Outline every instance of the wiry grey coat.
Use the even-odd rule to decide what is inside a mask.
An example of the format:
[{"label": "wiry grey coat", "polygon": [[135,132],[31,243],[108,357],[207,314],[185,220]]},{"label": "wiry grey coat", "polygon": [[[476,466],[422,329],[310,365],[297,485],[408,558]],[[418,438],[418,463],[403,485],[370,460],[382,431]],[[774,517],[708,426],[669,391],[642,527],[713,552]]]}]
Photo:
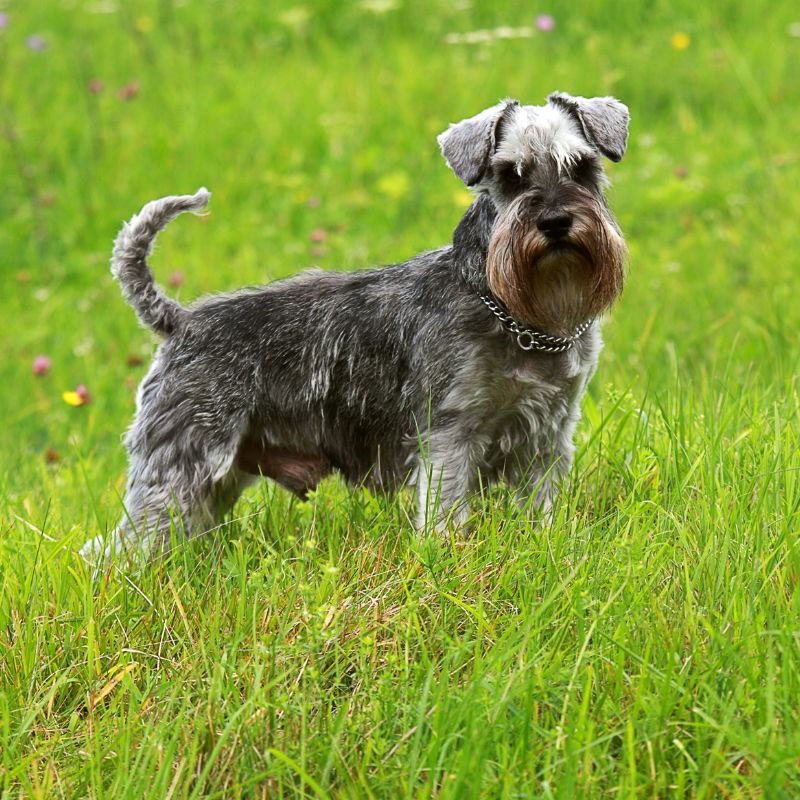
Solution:
[{"label": "wiry grey coat", "polygon": [[[513,115],[527,108],[507,101],[489,114],[491,137],[472,118],[442,135],[485,162],[473,181],[480,193],[457,227],[452,244],[397,265],[351,273],[312,271],[262,287],[209,297],[186,309],[163,295],[145,262],[157,232],[179,213],[204,209],[210,195],[205,191],[153,201],[124,227],[115,244],[111,268],[143,324],[165,337],[138,392],[136,417],[125,438],[130,457],[125,516],[110,542],[91,541],[83,551],[92,556],[126,547],[146,555],[167,543],[171,520],[192,534],[209,528],[227,511],[254,474],[264,474],[302,496],[333,469],[351,483],[390,489],[406,483],[417,488],[419,524],[463,524],[467,515],[466,498],[475,487],[505,479],[515,486],[521,501],[536,507],[549,505],[556,481],[570,466],[581,397],[594,370],[601,344],[597,321],[567,351],[558,354],[522,350],[480,297],[499,296],[498,287],[487,282],[487,254],[510,202],[497,156],[508,137],[520,135]],[[558,186],[578,180],[564,170],[537,174],[533,166],[529,183],[518,189],[540,199],[529,202],[532,228],[559,211]],[[602,198],[601,172],[596,168],[595,183],[567,208],[579,219],[583,200],[611,236],[618,230]],[[543,148],[569,166],[563,131],[542,144],[543,131],[536,128],[539,139],[530,138],[531,153],[544,164]],[[562,124],[593,159],[602,148],[569,112],[560,111]],[[442,149],[458,175],[445,140]]]}]

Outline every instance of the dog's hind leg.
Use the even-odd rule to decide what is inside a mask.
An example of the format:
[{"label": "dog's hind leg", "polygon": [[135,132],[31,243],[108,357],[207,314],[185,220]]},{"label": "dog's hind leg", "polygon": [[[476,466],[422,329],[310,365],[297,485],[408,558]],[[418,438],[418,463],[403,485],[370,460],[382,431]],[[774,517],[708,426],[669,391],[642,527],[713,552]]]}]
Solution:
[{"label": "dog's hind leg", "polygon": [[80,553],[89,560],[98,561],[119,555],[142,563],[157,554],[169,551],[172,535],[193,536],[213,528],[232,506],[249,479],[235,467],[234,462],[245,418],[228,417],[223,427],[208,423],[210,410],[199,405],[185,415],[154,413],[152,406],[146,414],[139,413],[126,438],[130,460],[123,519],[107,539],[101,536],[87,543]]}]

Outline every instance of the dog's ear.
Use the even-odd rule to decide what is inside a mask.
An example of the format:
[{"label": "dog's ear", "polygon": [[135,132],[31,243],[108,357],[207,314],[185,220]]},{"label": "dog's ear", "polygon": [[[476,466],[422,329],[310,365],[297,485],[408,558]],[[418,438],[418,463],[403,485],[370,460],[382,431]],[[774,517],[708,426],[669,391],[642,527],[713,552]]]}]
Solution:
[{"label": "dog's ear", "polygon": [[485,174],[490,158],[496,147],[498,128],[501,121],[510,110],[519,106],[518,101],[507,99],[473,117],[450,125],[448,129],[437,137],[444,158],[455,174],[469,187],[478,183]]},{"label": "dog's ear", "polygon": [[628,107],[613,97],[599,97],[593,98],[575,97],[563,92],[549,94],[548,101],[570,113],[578,122],[586,139],[597,147],[600,152],[614,162],[619,162],[627,151],[628,129],[630,117]]}]

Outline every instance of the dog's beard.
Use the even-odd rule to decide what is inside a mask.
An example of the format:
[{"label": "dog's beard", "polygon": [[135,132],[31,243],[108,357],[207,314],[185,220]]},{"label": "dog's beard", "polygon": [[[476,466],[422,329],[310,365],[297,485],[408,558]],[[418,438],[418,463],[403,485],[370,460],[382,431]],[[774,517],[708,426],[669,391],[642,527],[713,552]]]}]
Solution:
[{"label": "dog's beard", "polygon": [[487,281],[492,293],[503,302],[515,319],[555,335],[570,335],[579,324],[597,316],[618,297],[622,289],[626,251],[624,242],[595,199],[583,190],[575,188],[579,200],[567,208],[574,220],[568,235],[556,242],[547,239],[532,222],[529,197],[523,195],[508,207],[498,219],[490,241],[487,256]]}]

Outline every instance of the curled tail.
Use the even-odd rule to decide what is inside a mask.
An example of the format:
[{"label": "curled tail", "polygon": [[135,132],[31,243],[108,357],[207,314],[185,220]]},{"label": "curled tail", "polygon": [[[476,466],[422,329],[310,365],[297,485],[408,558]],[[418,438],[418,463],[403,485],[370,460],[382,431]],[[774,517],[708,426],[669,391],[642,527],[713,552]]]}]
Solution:
[{"label": "curled tail", "polygon": [[146,204],[139,213],[124,224],[115,241],[111,261],[111,272],[120,284],[124,298],[134,309],[141,323],[160,335],[168,336],[180,326],[186,311],[179,303],[167,297],[156,283],[146,260],[151,252],[158,232],[181,213],[189,211],[197,213],[205,208],[211,195],[205,188],[201,188],[193,195],[168,196]]}]

